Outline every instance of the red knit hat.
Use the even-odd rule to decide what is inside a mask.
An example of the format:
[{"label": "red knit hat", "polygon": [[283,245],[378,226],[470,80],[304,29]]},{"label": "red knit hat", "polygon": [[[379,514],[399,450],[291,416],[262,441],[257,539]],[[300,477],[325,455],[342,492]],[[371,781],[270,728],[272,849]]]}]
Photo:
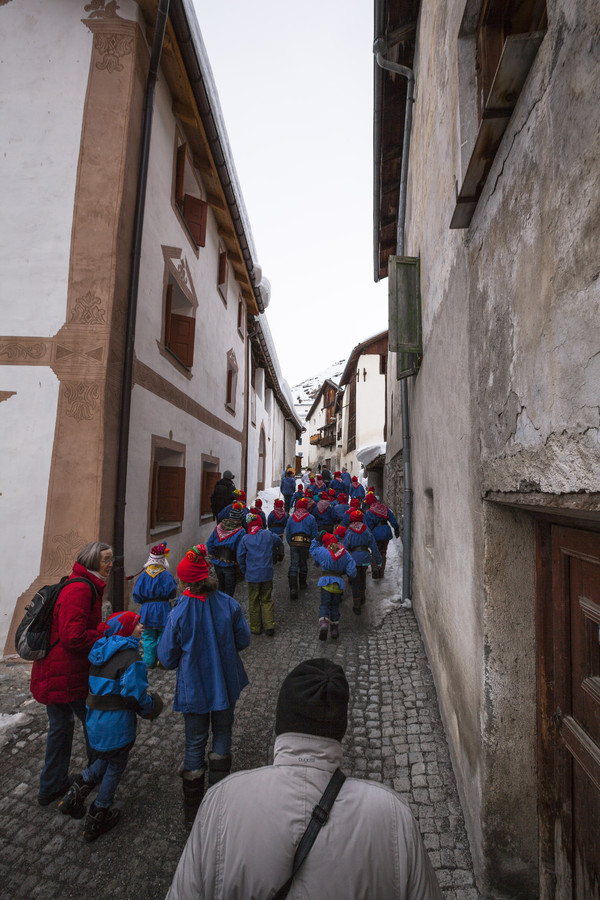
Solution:
[{"label": "red knit hat", "polygon": [[259,498],[257,498],[254,505],[256,508],[261,509],[263,504],[262,500]]},{"label": "red knit hat", "polygon": [[153,546],[150,552],[152,556],[161,557],[165,557],[169,555],[170,551],[166,544],[167,543],[162,542],[157,545]]},{"label": "red knit hat", "polygon": [[296,504],[296,509],[306,509],[308,505],[308,500],[304,497],[300,498],[299,498]]},{"label": "red knit hat", "polygon": [[278,498],[274,500],[274,507],[278,507],[279,508],[284,506],[284,501]]},{"label": "red knit hat", "polygon": [[323,546],[327,547],[334,543],[338,543],[337,538],[334,534],[328,533],[323,535],[322,542]]},{"label": "red knit hat", "polygon": [[357,509],[352,509],[349,514],[349,518],[351,522],[358,521],[363,521],[363,514],[361,510]]},{"label": "red knit hat", "polygon": [[336,478],[340,478],[342,473],[340,472],[342,471],[335,471],[334,473],[334,477]]},{"label": "red knit hat", "polygon": [[327,492],[328,491],[323,491],[322,493],[321,491],[320,498],[322,500],[329,500],[329,496]]},{"label": "red knit hat", "polygon": [[336,495],[336,493],[334,489],[329,489],[328,492],[327,492],[330,497],[335,497]]},{"label": "red knit hat", "polygon": [[360,499],[358,498],[352,498],[349,505],[351,509],[356,509],[360,507]]},{"label": "red knit hat", "polygon": [[353,484],[359,485],[358,484],[358,480],[357,476],[352,476],[351,480]]},{"label": "red knit hat", "polygon": [[297,490],[302,493],[304,491],[304,487],[303,483],[299,483],[297,486]]},{"label": "red knit hat", "polygon": [[341,539],[343,539],[346,533],[347,529],[346,527],[342,525],[338,525],[334,530],[334,535],[335,535]]},{"label": "red knit hat", "polygon": [[207,553],[206,545],[198,544],[187,551],[177,568],[177,574],[180,580],[187,584],[192,584],[203,580],[207,578],[209,574],[209,567],[206,559]]},{"label": "red knit hat", "polygon": [[366,494],[365,501],[364,499],[365,504],[370,505],[375,502],[376,502],[376,497],[374,493],[370,492]]},{"label": "red knit hat", "polygon": [[342,492],[341,491],[338,495],[338,501],[341,503],[345,503],[348,499],[346,494]]},{"label": "red knit hat", "polygon": [[304,496],[307,497],[313,497],[313,491],[311,488],[307,488]]},{"label": "red knit hat", "polygon": [[98,632],[104,636],[113,636],[117,635],[125,637],[131,636],[140,619],[140,615],[130,611],[114,613],[98,626]]}]

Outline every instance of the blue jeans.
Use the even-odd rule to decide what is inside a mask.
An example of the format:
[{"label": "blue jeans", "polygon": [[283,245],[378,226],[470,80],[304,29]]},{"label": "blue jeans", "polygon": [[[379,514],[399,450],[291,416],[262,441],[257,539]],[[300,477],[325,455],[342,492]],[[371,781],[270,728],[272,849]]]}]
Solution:
[{"label": "blue jeans", "polygon": [[78,717],[82,724],[88,760],[90,762],[93,753],[88,742],[85,722],[86,718],[86,707],[84,698],[79,698],[69,703],[47,705],[48,727],[44,766],[40,775],[39,798],[42,799],[68,789],[68,772],[71,755],[74,730],[74,714]]},{"label": "blue jeans", "polygon": [[224,756],[230,755],[231,750],[235,703],[227,709],[214,711],[204,714],[184,713],[185,735],[186,739],[184,761],[184,770],[189,771],[199,770],[204,767],[206,745],[208,740],[209,728],[212,724],[212,752]]},{"label": "blue jeans", "polygon": [[295,577],[298,573],[306,575],[308,572],[308,564],[309,546],[304,547],[292,544],[290,546],[290,563],[288,571],[288,576]]},{"label": "blue jeans", "polygon": [[325,590],[324,586],[321,589],[321,600],[319,610],[319,617],[321,618],[325,617],[334,623],[338,622],[340,618],[340,613],[339,609],[342,593],[337,593]]},{"label": "blue jeans", "polygon": [[82,774],[83,780],[90,785],[101,785],[94,803],[97,808],[109,808],[113,803],[116,791],[128,762],[129,750],[107,758],[97,758]]},{"label": "blue jeans", "polygon": [[236,570],[235,565],[226,566],[220,565],[215,565],[215,572],[216,572],[219,584],[219,590],[234,598],[234,594],[236,585]]}]

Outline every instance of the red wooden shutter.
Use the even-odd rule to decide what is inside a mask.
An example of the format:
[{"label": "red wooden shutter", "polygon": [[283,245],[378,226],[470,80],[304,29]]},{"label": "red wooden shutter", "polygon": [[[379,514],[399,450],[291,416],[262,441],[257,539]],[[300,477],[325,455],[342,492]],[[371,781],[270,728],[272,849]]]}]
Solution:
[{"label": "red wooden shutter", "polygon": [[201,503],[201,515],[212,514],[210,499],[217,482],[221,478],[221,473],[207,470],[203,472],[202,484]]},{"label": "red wooden shutter", "polygon": [[171,335],[171,322],[172,308],[173,288],[173,284],[168,284],[167,287],[165,307],[165,346],[170,347]]},{"label": "red wooden shutter", "polygon": [[233,396],[233,373],[232,369],[228,369],[227,373],[226,396],[226,403],[232,406]]},{"label": "red wooden shutter", "polygon": [[170,317],[170,338],[168,346],[171,351],[186,367],[191,368],[193,364],[194,350],[195,326],[195,319],[190,317],[172,313]]},{"label": "red wooden shutter", "polygon": [[158,477],[157,481],[158,493],[156,508],[156,522],[183,522],[184,514],[185,484],[186,469],[182,467],[160,466],[158,470]]},{"label": "red wooden shutter", "polygon": [[181,204],[184,199],[184,188],[185,172],[187,149],[187,144],[183,143],[177,148],[176,165],[175,190],[175,198],[176,202]]},{"label": "red wooden shutter", "polygon": [[151,491],[150,518],[150,528],[154,528],[156,524],[156,513],[158,498],[158,471],[159,467],[157,462],[154,460],[153,465]]},{"label": "red wooden shutter", "polygon": [[204,247],[206,242],[207,215],[208,205],[205,201],[199,199],[188,194],[185,194],[183,212],[186,223],[196,244],[200,247]]}]

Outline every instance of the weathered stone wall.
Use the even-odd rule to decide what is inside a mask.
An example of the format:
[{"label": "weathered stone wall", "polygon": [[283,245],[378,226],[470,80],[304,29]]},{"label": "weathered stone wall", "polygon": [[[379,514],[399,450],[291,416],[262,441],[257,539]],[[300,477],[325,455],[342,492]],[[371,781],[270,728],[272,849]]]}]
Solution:
[{"label": "weathered stone wall", "polygon": [[[600,490],[600,373],[598,236],[600,232],[599,143],[600,73],[600,14],[597,3],[556,0],[547,4],[549,25],[494,161],[469,229],[449,230],[466,160],[461,148],[473,93],[460,70],[459,33],[465,10],[476,24],[481,3],[453,0],[447,3],[422,2],[415,62],[416,88],[409,173],[406,254],[420,257],[424,344],[423,368],[410,387],[414,506],[413,541],[414,602],[434,674],[464,808],[480,887],[487,896],[535,896],[537,881],[535,611],[535,542],[532,516],[487,503],[484,497],[504,493],[546,495],[549,503],[568,493]],[[386,468],[386,496],[393,505],[399,470],[395,455]],[[393,435],[399,434],[398,383],[390,378],[389,392],[394,394]]]}]

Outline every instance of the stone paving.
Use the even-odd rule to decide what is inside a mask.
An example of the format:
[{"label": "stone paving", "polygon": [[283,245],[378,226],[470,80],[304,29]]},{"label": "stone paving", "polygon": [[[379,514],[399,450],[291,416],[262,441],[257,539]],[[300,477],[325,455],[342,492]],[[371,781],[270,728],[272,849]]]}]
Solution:
[{"label": "stone paving", "polygon": [[[234,732],[234,771],[268,764],[272,758],[274,714],[278,689],[286,673],[302,659],[325,655],[344,666],[351,690],[348,732],[344,740],[346,774],[380,781],[394,788],[412,806],[446,900],[481,900],[474,881],[468,842],[433,683],[414,613],[384,599],[394,595],[400,565],[393,547],[383,582],[368,581],[367,604],[361,617],[353,615],[348,590],[342,606],[339,641],[318,642],[318,570],[310,567],[308,588],[297,601],[289,601],[287,589],[287,559],[277,567],[275,581],[276,637],[256,636],[242,656],[250,681],[237,705]],[[21,714],[10,730],[0,733],[0,900],[91,898],[95,900],[148,900],[165,896],[186,838],[181,809],[181,783],[176,774],[184,742],[182,715],[171,711],[175,673],[157,669],[149,672],[150,685],[166,699],[165,711],[155,722],[139,721],[138,737],[116,799],[123,817],[116,829],[88,845],[81,839],[82,823],[62,815],[55,806],[41,808],[35,799],[45,746],[46,709],[30,699],[28,687],[29,665],[0,664],[0,713]],[[80,771],[84,764],[81,730],[77,722],[71,771]],[[247,615],[246,584],[237,587],[238,599]]]}]

